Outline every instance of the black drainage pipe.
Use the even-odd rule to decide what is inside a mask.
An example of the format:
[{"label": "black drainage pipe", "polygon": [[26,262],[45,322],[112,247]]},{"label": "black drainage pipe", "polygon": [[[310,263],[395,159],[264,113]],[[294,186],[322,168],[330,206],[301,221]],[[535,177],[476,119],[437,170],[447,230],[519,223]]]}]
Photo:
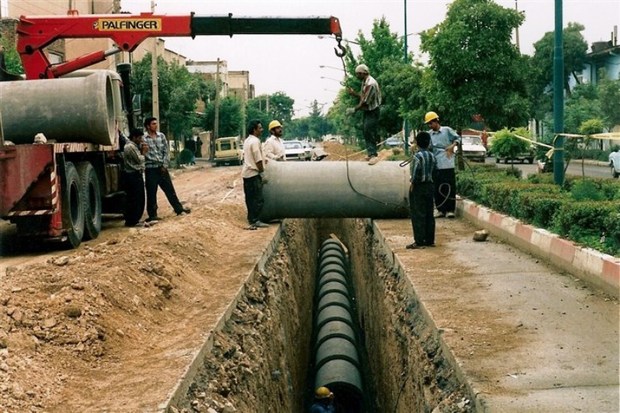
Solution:
[{"label": "black drainage pipe", "polygon": [[322,386],[329,388],[335,395],[335,403],[342,412],[359,413],[363,411],[363,391],[357,323],[354,313],[354,304],[347,262],[347,255],[341,243],[333,239],[328,239],[322,243],[319,254],[317,285],[315,297],[314,340],[314,358],[315,388]]}]

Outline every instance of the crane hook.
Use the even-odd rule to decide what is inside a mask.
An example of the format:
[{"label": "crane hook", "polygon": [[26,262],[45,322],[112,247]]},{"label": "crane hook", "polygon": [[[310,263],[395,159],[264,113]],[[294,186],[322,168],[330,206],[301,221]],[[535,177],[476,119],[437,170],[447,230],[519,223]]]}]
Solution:
[{"label": "crane hook", "polygon": [[336,38],[338,44],[337,47],[334,48],[336,56],[337,56],[341,58],[345,56],[346,54],[346,50],[341,44],[342,39],[339,37]]}]

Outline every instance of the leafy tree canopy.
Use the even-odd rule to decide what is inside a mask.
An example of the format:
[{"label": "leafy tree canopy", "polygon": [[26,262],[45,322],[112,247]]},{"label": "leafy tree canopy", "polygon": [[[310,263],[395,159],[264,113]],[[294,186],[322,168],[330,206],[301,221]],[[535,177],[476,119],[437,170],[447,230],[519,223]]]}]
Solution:
[{"label": "leafy tree canopy", "polygon": [[[571,93],[569,82],[569,77],[572,75],[575,81],[579,84],[579,79],[577,76],[584,68],[588,46],[581,32],[586,28],[582,25],[574,22],[570,22],[567,27],[563,29],[564,83],[564,89],[569,97]],[[535,51],[531,61],[534,76],[532,78],[536,88],[534,91],[535,95],[543,94],[546,91],[552,95],[553,78],[554,42],[554,32],[547,32],[541,39],[534,44]]]},{"label": "leafy tree canopy", "polygon": [[[370,75],[376,79],[380,86],[383,99],[380,118],[380,136],[384,138],[402,129],[403,118],[412,116],[416,109],[413,105],[419,106],[422,99],[420,84],[421,76],[421,70],[418,65],[412,66],[404,61],[404,43],[403,38],[390,31],[389,23],[383,18],[374,22],[370,39],[360,32],[356,40],[361,52],[358,56],[353,54],[351,48],[347,46],[348,52],[344,59],[346,70],[349,75],[345,78],[345,86],[357,91],[361,90],[361,83],[354,75],[355,67],[362,62],[369,67]],[[343,90],[339,95],[334,105],[329,111],[328,116],[338,133],[344,136],[356,136],[359,144],[363,141],[361,131],[361,114],[346,116],[346,108],[354,107],[358,103],[357,98],[349,95]],[[407,57],[408,62],[412,61],[410,53]]]},{"label": "leafy tree canopy", "polygon": [[473,115],[481,114],[492,129],[525,124],[528,117],[528,103],[525,77],[527,72],[524,60],[511,40],[513,30],[521,25],[525,16],[512,9],[502,7],[490,0],[455,0],[450,6],[445,21],[422,34],[421,50],[430,53],[429,67],[424,78],[424,86],[429,102],[428,110],[433,110],[439,113],[444,122],[450,124],[457,129],[469,126]]},{"label": "leafy tree canopy", "polygon": [[[195,110],[198,99],[204,97],[200,94],[208,91],[208,87],[204,85],[204,80],[198,75],[190,74],[185,67],[176,63],[168,64],[162,58],[158,58],[158,73],[160,122],[163,130],[174,137],[191,136],[191,128],[197,123]],[[142,111],[143,117],[151,116],[152,98],[151,54],[147,54],[143,59],[133,65],[132,78],[133,93],[141,96]]]}]

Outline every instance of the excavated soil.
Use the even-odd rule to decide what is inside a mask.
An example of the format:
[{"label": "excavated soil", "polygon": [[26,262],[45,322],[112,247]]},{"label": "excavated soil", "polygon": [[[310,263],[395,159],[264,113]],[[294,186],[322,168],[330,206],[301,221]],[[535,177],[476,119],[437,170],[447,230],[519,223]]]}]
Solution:
[{"label": "excavated soil", "polygon": [[[313,247],[332,231],[340,232],[346,242],[368,247],[374,242],[365,221],[350,220],[337,231],[318,221],[315,228],[298,221],[286,221],[282,237],[262,271],[255,266],[278,230],[278,226],[248,232],[239,166],[214,168],[204,165],[175,173],[174,183],[180,198],[193,208],[191,215],[176,217],[164,198],[160,198],[160,215],[165,219],[151,228],[124,228],[120,219],[105,219],[102,235],[72,251],[58,251],[37,246],[25,250],[16,247],[15,232],[4,223],[0,227],[2,258],[0,265],[0,412],[141,412],[161,409],[207,337],[215,330],[212,349],[191,389],[170,411],[229,412],[254,412],[257,406],[272,406],[274,411],[301,411],[306,400],[306,367],[309,355],[305,350],[311,316],[303,300],[311,300],[313,283],[287,277],[313,277],[303,272],[314,265]],[[402,296],[398,279],[391,274],[384,256],[376,255],[376,268],[366,268],[369,259],[359,256],[355,259],[360,280],[369,278],[369,271],[379,271],[387,297],[376,318],[364,315],[375,340],[384,332],[385,343],[374,342],[375,350],[391,355],[391,391],[385,403],[399,408],[393,411],[467,411],[464,392],[442,355],[436,338],[423,321],[404,316],[415,310],[415,300]],[[418,403],[400,394],[405,381],[413,379],[424,396]],[[324,145],[331,161],[341,160],[346,151],[334,142]],[[419,373],[395,369],[407,359],[407,365],[421,364]],[[224,326],[221,317],[237,298],[229,323]],[[463,316],[455,307],[454,319]],[[386,151],[379,156],[387,157],[392,151]],[[351,159],[364,158],[360,152]]]}]

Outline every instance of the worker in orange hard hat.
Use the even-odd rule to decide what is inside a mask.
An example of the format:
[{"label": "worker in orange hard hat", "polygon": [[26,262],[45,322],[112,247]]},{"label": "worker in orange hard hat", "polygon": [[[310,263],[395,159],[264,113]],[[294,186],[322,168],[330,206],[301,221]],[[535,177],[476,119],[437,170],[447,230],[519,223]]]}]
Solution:
[{"label": "worker in orange hard hat", "polygon": [[335,413],[334,399],[334,395],[327,387],[321,386],[316,389],[315,392],[314,402],[311,407],[310,413]]}]

